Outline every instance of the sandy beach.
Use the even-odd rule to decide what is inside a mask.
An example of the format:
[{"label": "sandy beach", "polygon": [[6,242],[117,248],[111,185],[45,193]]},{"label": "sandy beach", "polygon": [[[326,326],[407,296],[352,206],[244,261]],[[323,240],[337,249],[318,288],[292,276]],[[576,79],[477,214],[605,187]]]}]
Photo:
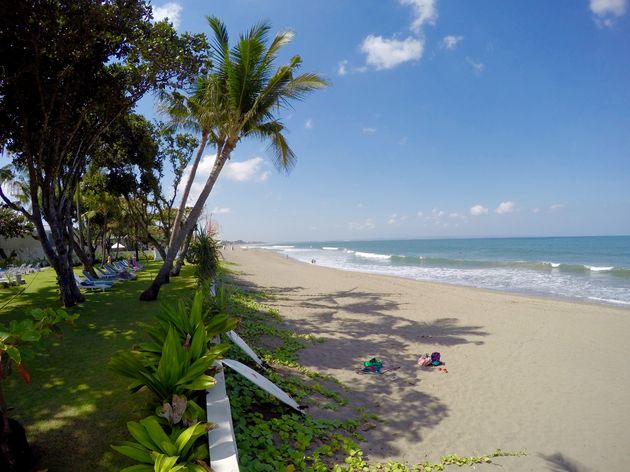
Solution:
[{"label": "sandy beach", "polygon": [[[348,385],[352,407],[361,406],[379,416],[383,421],[364,433],[367,441],[362,447],[368,459],[380,462],[394,460],[412,463],[437,459],[443,454],[480,455],[499,449],[506,451],[527,451],[527,456],[498,458],[493,462],[510,471],[624,471],[630,469],[630,329],[630,310],[601,305],[576,303],[337,270],[298,262],[270,252],[238,248],[224,251],[225,260],[235,263],[241,280],[275,295],[268,304],[278,309],[292,330],[325,338],[325,342],[311,345],[301,352],[301,361],[306,367],[332,375]],[[374,356],[399,369],[379,376],[361,375],[354,371],[362,362]],[[447,372],[417,367],[416,362],[420,354],[440,351]]]}]

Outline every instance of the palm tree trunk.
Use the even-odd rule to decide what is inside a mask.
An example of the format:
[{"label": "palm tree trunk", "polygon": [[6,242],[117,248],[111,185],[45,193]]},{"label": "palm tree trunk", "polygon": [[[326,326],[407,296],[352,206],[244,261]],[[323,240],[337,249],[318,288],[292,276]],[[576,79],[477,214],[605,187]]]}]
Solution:
[{"label": "palm tree trunk", "polygon": [[217,157],[212,170],[201,192],[199,197],[183,225],[176,239],[169,246],[164,263],[152,283],[140,296],[140,300],[145,301],[152,301],[157,299],[161,286],[165,283],[172,268],[178,250],[181,246],[184,238],[193,228],[202,212],[206,201],[223,167],[230,156],[235,144],[231,143],[226,143],[218,147]]},{"label": "palm tree trunk", "polygon": [[176,216],[175,221],[172,227],[170,240],[169,241],[169,247],[173,245],[179,235],[181,222],[184,214],[191,187],[195,177],[198,166],[204,151],[207,144],[208,137],[208,133],[203,133],[201,142],[193,163],[191,170],[191,173],[187,181]]},{"label": "palm tree trunk", "polygon": [[184,245],[178,257],[174,267],[171,272],[170,276],[179,276],[181,269],[184,264],[184,261],[195,229],[194,225],[187,235]]}]

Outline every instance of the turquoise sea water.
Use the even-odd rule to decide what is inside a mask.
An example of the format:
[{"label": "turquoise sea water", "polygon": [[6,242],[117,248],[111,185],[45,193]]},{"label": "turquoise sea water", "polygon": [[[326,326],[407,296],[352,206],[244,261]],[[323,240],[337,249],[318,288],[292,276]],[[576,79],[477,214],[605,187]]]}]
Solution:
[{"label": "turquoise sea water", "polygon": [[404,277],[413,279],[448,283],[497,290],[591,301],[630,307],[630,236],[602,237],[489,238],[477,239],[392,240],[372,241],[332,241],[278,244],[261,246],[304,262],[316,260],[317,264],[340,269]]}]

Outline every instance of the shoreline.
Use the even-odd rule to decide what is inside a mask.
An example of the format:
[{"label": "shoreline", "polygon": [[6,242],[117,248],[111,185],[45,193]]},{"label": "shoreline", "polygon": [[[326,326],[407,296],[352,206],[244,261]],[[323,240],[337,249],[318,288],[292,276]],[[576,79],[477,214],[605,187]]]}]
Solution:
[{"label": "shoreline", "polygon": [[[508,452],[527,450],[528,456],[492,459],[510,471],[567,470],[623,470],[629,461],[630,413],[626,392],[630,391],[630,372],[626,360],[630,355],[628,310],[613,306],[543,298],[380,275],[338,270],[305,263],[267,251],[234,249],[224,251],[225,260],[235,264],[238,279],[271,295],[266,304],[280,312],[289,330],[322,338],[323,342],[309,345],[299,354],[302,366],[332,376],[347,386],[348,409],[329,414],[352,415],[356,407],[379,416],[382,420],[363,433],[368,442],[361,444],[366,457],[373,462],[401,461],[412,464],[436,459],[445,454],[484,455],[499,449]],[[376,356],[397,370],[379,377],[356,374],[361,362]],[[440,351],[448,372],[419,368],[416,363],[420,353]]]},{"label": "shoreline", "polygon": [[630,315],[630,303],[610,300],[598,300],[587,298],[576,298],[568,296],[524,292],[515,290],[504,290],[453,283],[445,281],[438,281],[419,279],[397,275],[374,272],[364,271],[318,264],[313,264],[288,256],[286,257],[272,249],[266,249],[249,246],[245,249],[238,247],[242,251],[256,251],[273,255],[281,259],[288,260],[307,267],[316,266],[336,271],[398,279],[416,282],[420,284],[424,284],[474,290],[492,294],[505,295],[520,296],[527,299],[530,298],[561,302],[581,304],[614,308],[627,311]]}]

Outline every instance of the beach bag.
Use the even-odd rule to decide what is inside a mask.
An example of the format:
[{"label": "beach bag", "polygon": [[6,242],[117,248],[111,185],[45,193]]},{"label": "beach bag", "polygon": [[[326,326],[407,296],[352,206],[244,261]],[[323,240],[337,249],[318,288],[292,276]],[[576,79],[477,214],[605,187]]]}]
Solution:
[{"label": "beach bag", "polygon": [[442,365],[442,363],[440,359],[440,353],[438,352],[433,352],[431,355],[431,365],[436,366]]},{"label": "beach bag", "polygon": [[418,359],[418,365],[422,367],[423,367],[431,365],[431,358],[428,356],[423,356]]}]

